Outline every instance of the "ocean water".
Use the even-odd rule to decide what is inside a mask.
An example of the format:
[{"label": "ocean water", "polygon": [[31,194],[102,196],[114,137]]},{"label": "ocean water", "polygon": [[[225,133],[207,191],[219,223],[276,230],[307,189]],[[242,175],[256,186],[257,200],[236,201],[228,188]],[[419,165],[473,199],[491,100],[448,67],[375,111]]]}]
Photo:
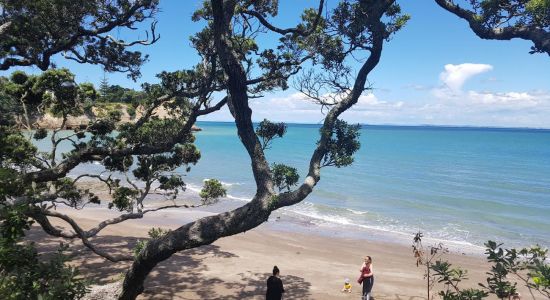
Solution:
[{"label": "ocean water", "polygon": [[[507,246],[519,247],[537,244],[550,247],[550,130],[512,129],[376,126],[364,126],[361,131],[361,148],[356,155],[354,165],[343,168],[326,167],[322,169],[321,180],[309,197],[299,204],[282,210],[279,215],[312,223],[318,228],[346,232],[350,230],[367,237],[374,231],[393,237],[398,236],[409,242],[415,232],[422,231],[426,237],[451,243],[481,247],[488,239],[503,242]],[[250,199],[256,190],[250,168],[250,160],[238,138],[234,123],[210,122],[198,122],[203,131],[196,133],[196,143],[203,157],[184,178],[188,188],[182,198],[197,192],[205,178],[217,178],[223,182],[228,191],[228,197],[222,200],[222,208],[235,207]],[[266,154],[270,162],[284,163],[297,168],[302,180],[306,174],[310,157],[318,138],[319,125],[289,124],[285,138],[276,140]],[[101,172],[101,165],[87,164],[76,169],[74,173],[89,172]],[[40,141],[39,148],[48,149],[47,145]]]},{"label": "ocean water", "polygon": [[[545,130],[378,126],[364,126],[361,132],[361,148],[356,155],[354,165],[343,168],[326,167],[322,169],[321,180],[311,195],[303,203],[284,209],[295,216],[307,218],[322,226],[384,231],[403,234],[409,239],[417,230],[432,238],[481,246],[489,239],[503,242],[508,246],[550,245],[550,132]],[[234,123],[198,122],[203,131],[198,133],[196,142],[202,154],[202,159],[189,173],[186,180],[190,186],[198,187],[204,178],[217,178],[224,182],[231,199],[245,201],[251,198],[255,189],[250,167],[250,161],[236,134]],[[310,156],[316,144],[319,126],[290,124],[285,138],[276,140],[266,154],[270,162],[284,163],[296,167],[303,179],[307,172]]]}]

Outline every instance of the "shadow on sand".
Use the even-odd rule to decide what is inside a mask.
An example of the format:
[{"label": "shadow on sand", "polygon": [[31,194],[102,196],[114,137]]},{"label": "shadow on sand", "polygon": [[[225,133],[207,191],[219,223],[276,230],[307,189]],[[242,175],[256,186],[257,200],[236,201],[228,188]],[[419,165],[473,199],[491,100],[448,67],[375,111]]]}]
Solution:
[{"label": "shadow on sand", "polygon": [[[139,299],[224,299],[228,300],[247,299],[265,299],[266,281],[270,274],[249,272],[235,274],[231,281],[227,281],[214,277],[209,277],[204,273],[217,266],[209,265],[206,260],[210,258],[232,259],[238,256],[230,252],[222,251],[217,245],[208,245],[175,254],[169,259],[159,264],[148,277],[145,283],[145,290]],[[131,263],[127,262],[113,263],[97,256],[78,241],[71,241],[68,254],[72,257],[71,263],[79,266],[80,273],[93,283],[101,285],[121,280]],[[138,238],[105,235],[96,237],[91,240],[96,244],[101,245],[101,250],[108,251],[112,254],[128,254],[138,242]],[[282,277],[286,291],[284,299],[312,299],[310,290],[312,285],[299,276],[286,275]],[[31,230],[27,236],[32,240],[37,241],[36,246],[40,253],[47,254],[57,251],[61,239],[53,238],[38,230]]]}]

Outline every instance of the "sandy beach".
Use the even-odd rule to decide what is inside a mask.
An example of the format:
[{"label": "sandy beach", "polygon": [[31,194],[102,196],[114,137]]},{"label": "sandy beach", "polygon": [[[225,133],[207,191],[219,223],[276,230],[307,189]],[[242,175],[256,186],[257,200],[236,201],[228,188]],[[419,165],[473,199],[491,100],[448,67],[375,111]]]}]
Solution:
[{"label": "sandy beach", "polygon": [[[251,231],[218,240],[214,244],[179,253],[156,267],[145,283],[145,290],[139,299],[265,299],[265,282],[273,266],[277,265],[281,270],[281,275],[286,291],[284,299],[360,299],[360,286],[355,282],[364,255],[372,256],[374,263],[375,283],[373,293],[375,299],[399,299],[403,300],[426,299],[426,292],[422,269],[416,267],[410,247],[398,243],[375,241],[367,239],[353,239],[277,230],[270,226],[271,220]],[[153,213],[140,220],[133,220],[106,228],[95,240],[114,253],[121,253],[134,246],[137,240],[146,236],[150,227],[176,228],[195,212],[173,210]],[[93,284],[104,285],[122,280],[122,275],[129,264],[125,263],[114,264],[94,255],[75,240],[70,247],[79,254],[71,263],[79,266],[82,272]],[[469,281],[463,285],[474,287],[483,280],[489,265],[480,256],[451,253],[445,255],[454,264],[469,270]],[[66,209],[60,210],[75,217],[85,227],[90,227],[115,213],[105,209],[94,208],[77,212]],[[46,252],[56,249],[59,240],[46,237],[40,230],[34,230],[30,233],[31,239],[40,240],[41,250]],[[349,278],[353,285],[353,293],[340,293],[345,278]]]}]

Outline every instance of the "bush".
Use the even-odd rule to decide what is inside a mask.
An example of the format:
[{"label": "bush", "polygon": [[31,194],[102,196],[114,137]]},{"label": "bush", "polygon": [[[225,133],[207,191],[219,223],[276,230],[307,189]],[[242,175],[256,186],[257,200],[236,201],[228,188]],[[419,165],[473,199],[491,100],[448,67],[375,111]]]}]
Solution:
[{"label": "bush", "polygon": [[0,228],[0,294],[3,299],[18,300],[31,299],[58,300],[80,299],[87,291],[87,282],[78,276],[78,269],[66,265],[67,258],[63,253],[68,247],[62,244],[57,252],[47,260],[38,254],[32,243],[22,243],[25,230],[30,228],[31,223],[23,214],[24,207],[5,206],[0,209],[0,217],[2,221]]}]

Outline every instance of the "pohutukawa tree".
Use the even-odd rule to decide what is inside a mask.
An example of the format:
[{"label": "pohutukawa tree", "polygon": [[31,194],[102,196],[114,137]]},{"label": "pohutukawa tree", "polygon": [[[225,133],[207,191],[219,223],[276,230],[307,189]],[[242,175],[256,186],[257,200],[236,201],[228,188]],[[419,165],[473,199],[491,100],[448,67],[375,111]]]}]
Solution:
[{"label": "pohutukawa tree", "polygon": [[[209,244],[220,238],[249,230],[265,222],[273,210],[298,203],[307,197],[320,179],[321,168],[328,166],[343,167],[353,163],[353,155],[358,149],[358,129],[337,118],[354,104],[366,89],[367,77],[379,62],[384,42],[404,25],[408,18],[393,1],[342,1],[323,18],[322,13],[325,3],[320,0],[318,9],[307,9],[302,16],[302,22],[293,28],[280,28],[270,22],[278,10],[276,1],[215,1],[205,3],[193,16],[193,21],[206,20],[208,25],[190,39],[201,60],[193,69],[159,74],[160,83],[143,85],[146,98],[143,112],[136,122],[116,126],[121,114],[113,112],[92,122],[87,129],[77,130],[73,134],[61,135],[58,127],[49,137],[53,145],[50,153],[41,153],[18,131],[3,126],[1,139],[13,141],[2,161],[2,209],[18,220],[29,218],[40,225],[46,233],[58,237],[80,240],[95,253],[111,261],[134,260],[125,278],[120,299],[134,299],[143,289],[143,281],[155,265],[179,251]],[[146,243],[136,256],[109,253],[94,243],[94,237],[106,227],[131,219],[142,218],[144,214],[169,207],[190,206],[176,203],[161,207],[146,207],[143,202],[154,190],[163,190],[165,196],[173,197],[186,186],[176,169],[195,163],[201,157],[194,145],[190,130],[197,117],[217,110],[226,104],[234,117],[240,139],[249,156],[257,190],[251,202],[232,211],[201,219],[155,237]],[[248,100],[276,89],[287,89],[290,78],[306,67],[310,70],[302,76],[325,76],[323,86],[304,86],[302,90],[310,95],[319,95],[311,99],[327,110],[317,146],[311,157],[310,165],[303,183],[294,188],[299,179],[296,168],[274,163],[272,170],[264,154],[273,138],[283,136],[285,125],[266,122],[255,131]],[[40,108],[54,113],[65,121],[69,114],[82,114],[82,95],[68,70],[58,70],[40,76]],[[59,203],[79,210],[89,203],[109,202],[109,208],[121,211],[120,216],[102,222],[86,231],[71,216],[55,211]],[[66,176],[78,166],[93,161],[100,162],[105,168],[104,174],[83,174],[73,178]],[[111,199],[103,199],[78,183],[86,179],[100,180],[111,192]],[[218,182],[209,180],[201,194],[204,205],[225,194]],[[255,40],[261,33],[277,37],[278,44],[272,48],[262,48]],[[367,57],[355,71],[349,62],[358,51]],[[171,112],[171,118],[161,119],[154,116],[154,110],[163,105]],[[49,223],[52,217],[65,222],[73,231],[63,231]],[[73,149],[59,155],[57,147],[61,143],[68,143]],[[226,93],[225,97],[212,105],[214,93]],[[47,133],[34,134],[35,139],[47,138]],[[325,95],[334,97],[333,101],[325,101]],[[23,119],[30,113],[22,110]]]},{"label": "pohutukawa tree", "polygon": [[[252,171],[256,185],[256,192],[251,201],[237,209],[191,222],[149,242],[136,258],[125,278],[120,299],[134,299],[143,289],[143,282],[151,270],[160,262],[167,259],[176,252],[212,243],[217,239],[249,230],[265,222],[273,210],[298,203],[307,197],[320,179],[321,167],[331,165],[340,167],[348,165],[353,161],[352,155],[358,149],[357,128],[338,120],[339,116],[357,102],[359,97],[366,89],[367,76],[379,62],[384,41],[403,26],[408,18],[393,1],[342,1],[326,18],[322,17],[323,0],[317,10],[307,9],[302,16],[303,22],[293,28],[279,28],[269,20],[277,14],[277,1],[233,1],[211,0],[193,15],[194,20],[208,20],[208,26],[193,39],[200,56],[211,53],[221,72],[220,81],[227,96],[227,104],[235,120],[240,138],[250,158]],[[280,193],[275,192],[276,181],[264,153],[265,146],[259,141],[273,138],[276,134],[259,129],[257,135],[252,122],[252,112],[248,103],[251,96],[258,97],[262,94],[277,88],[286,88],[289,77],[299,72],[306,62],[321,73],[331,74],[333,81],[325,88],[342,94],[339,101],[328,104],[329,108],[324,121],[317,146],[312,155],[306,178],[297,188]],[[254,39],[263,32],[278,36],[279,44],[272,49],[261,49]],[[368,56],[353,77],[353,70],[347,64],[351,54],[360,51]],[[342,86],[342,82],[351,82],[349,86]],[[295,183],[295,179],[289,178],[290,185]]]},{"label": "pohutukawa tree", "polygon": [[527,40],[533,42],[530,53],[546,53],[550,55],[550,0],[508,0],[504,1],[494,0],[435,0],[437,4],[448,11],[467,21],[475,34],[484,39],[501,40],[510,40],[516,38]]},{"label": "pohutukawa tree", "polygon": [[56,0],[0,0],[0,70],[7,70],[15,66],[35,66],[44,71],[52,66],[52,57],[57,54],[61,54],[66,58],[82,63],[98,64],[104,66],[105,70],[109,72],[117,71],[128,72],[129,76],[135,79],[139,76],[139,68],[147,58],[138,51],[129,50],[128,47],[135,45],[148,45],[157,41],[159,37],[155,32],[155,22],[151,22],[151,27],[146,39],[129,41],[120,40],[110,34],[112,30],[124,28],[134,31],[139,23],[153,18],[158,10],[158,0],[119,0],[115,1],[105,0],[76,1]]}]

